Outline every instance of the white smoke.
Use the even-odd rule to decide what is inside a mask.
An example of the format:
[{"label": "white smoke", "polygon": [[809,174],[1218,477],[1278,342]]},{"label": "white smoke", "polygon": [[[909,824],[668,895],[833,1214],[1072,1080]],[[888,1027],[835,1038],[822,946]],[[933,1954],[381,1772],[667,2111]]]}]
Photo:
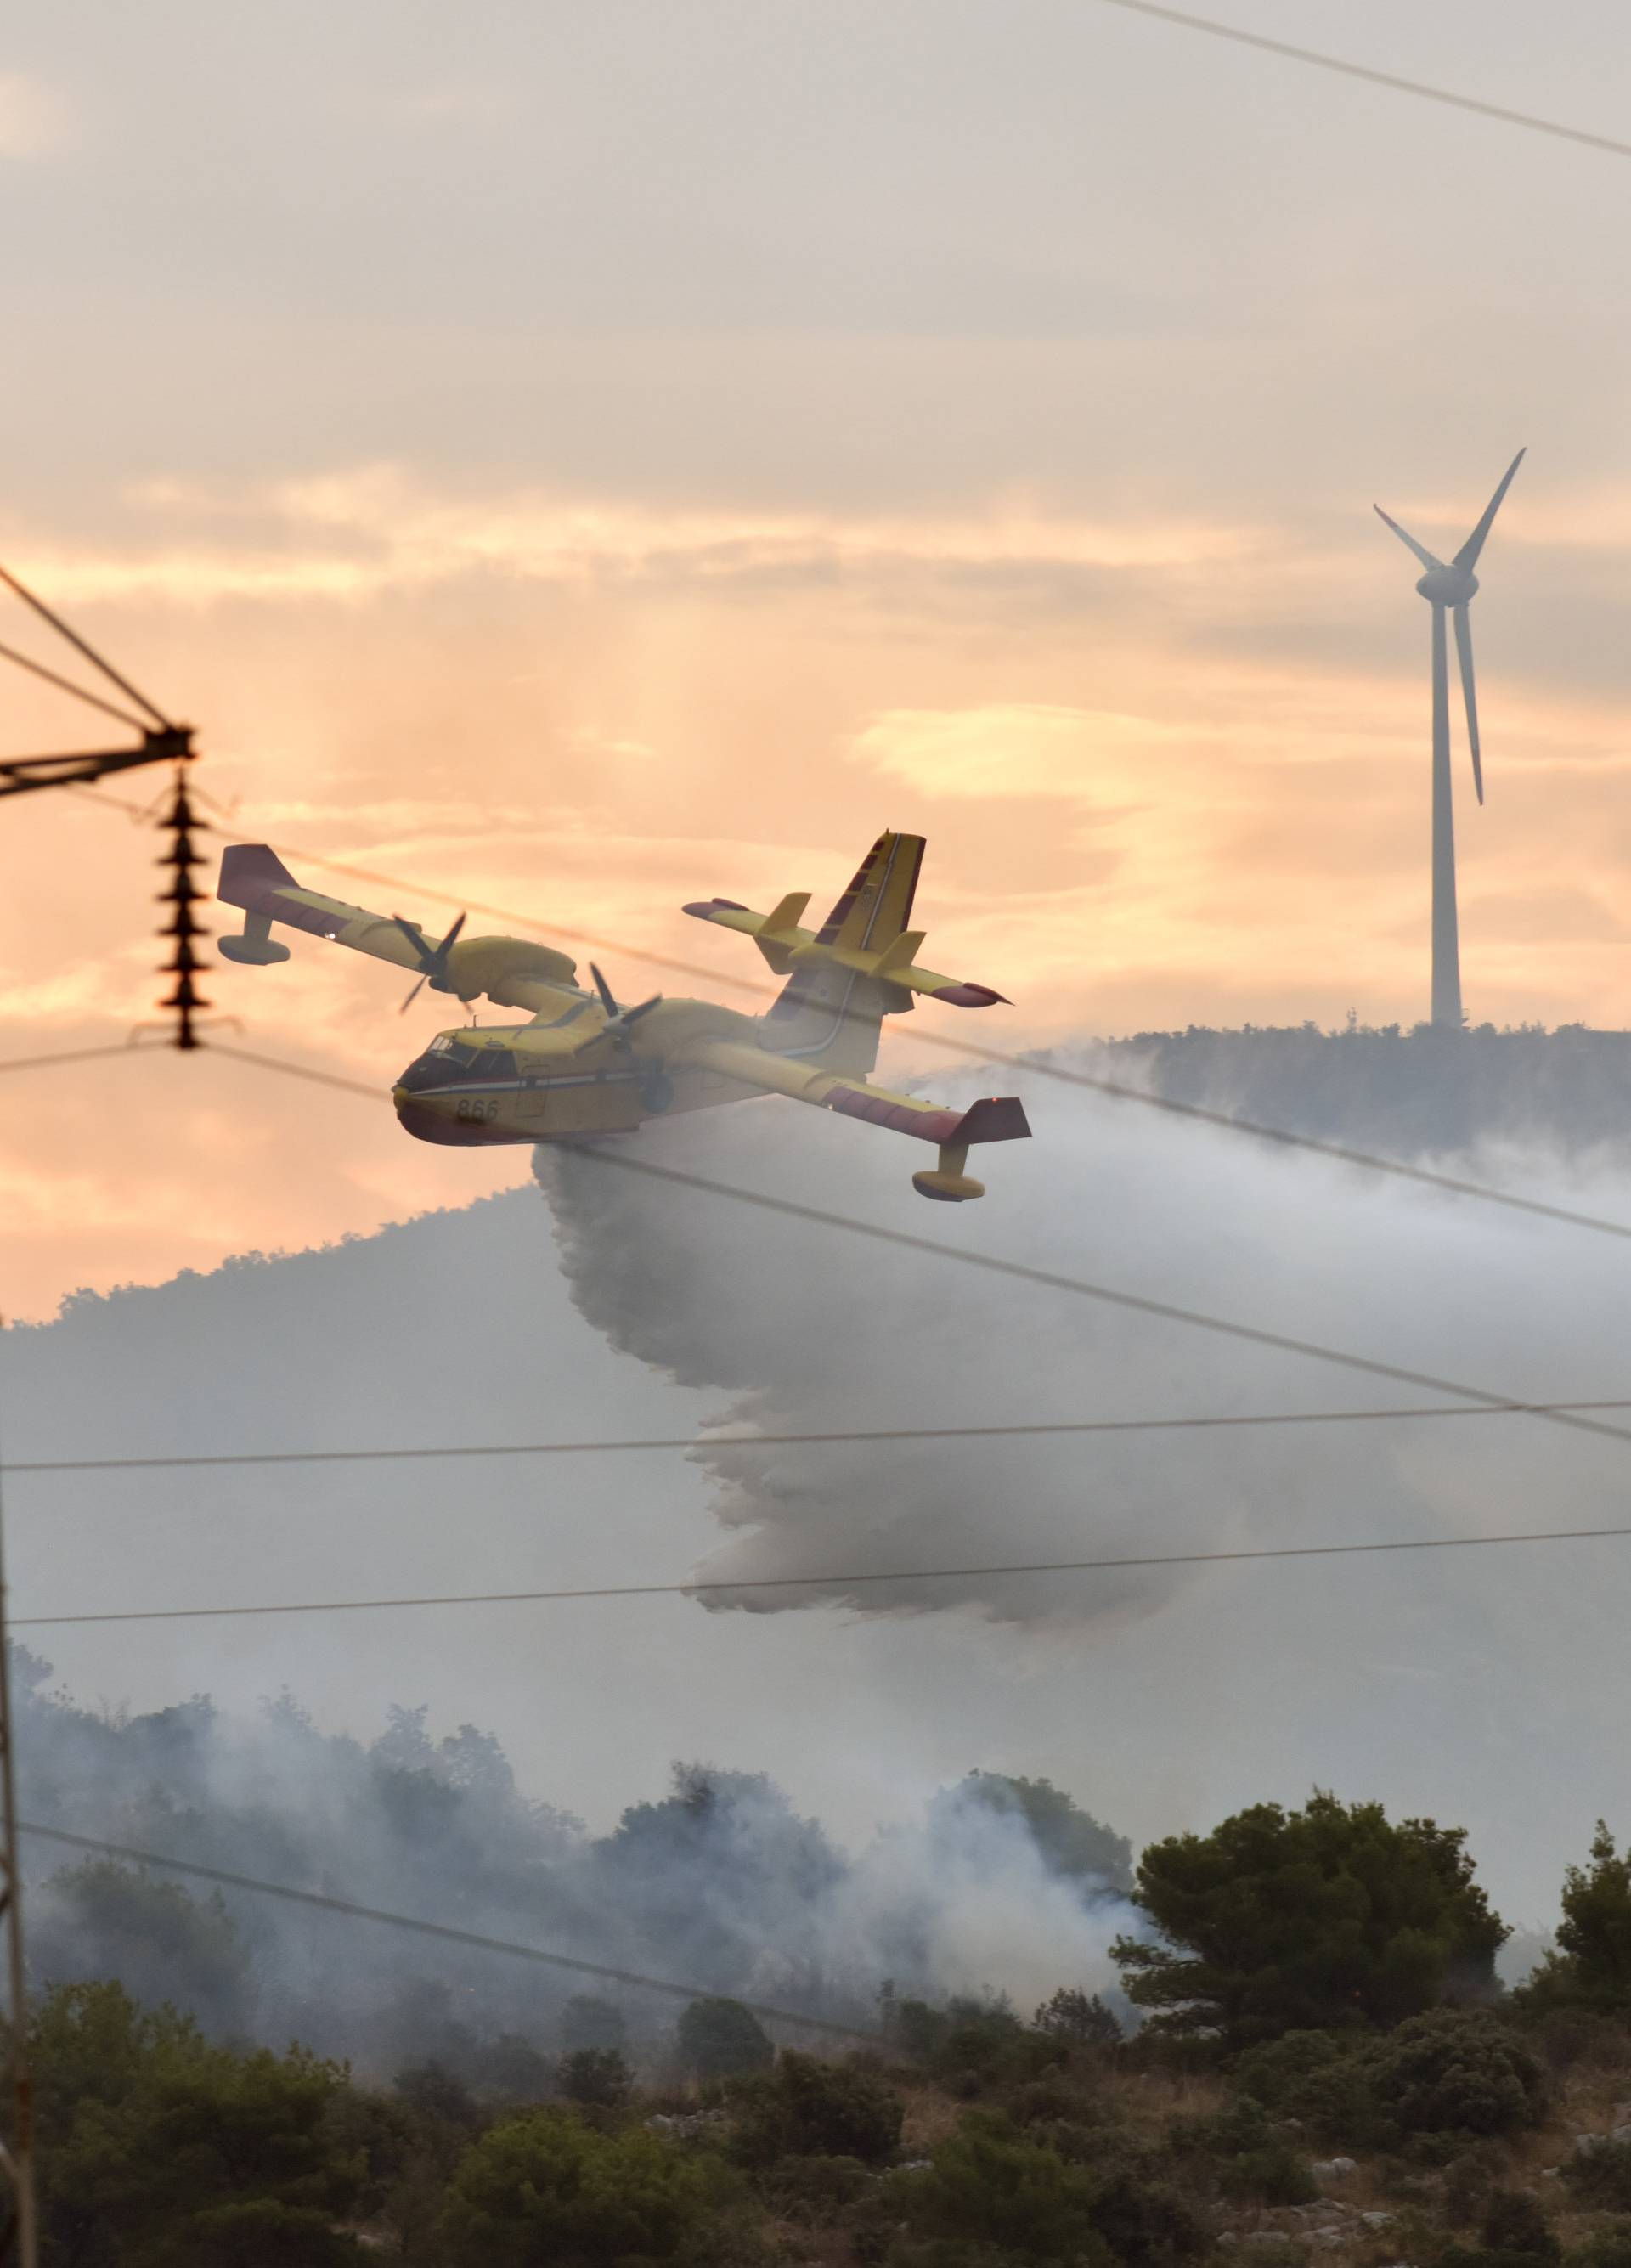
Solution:
[{"label": "white smoke", "polygon": [[[988,1198],[955,1211],[920,1204],[906,1186],[917,1146],[783,1102],[704,1113],[650,1129],[622,1152],[537,1153],[569,1277],[583,1313],[614,1341],[684,1383],[720,1388],[720,1425],[767,1434],[1130,1418],[1422,1407],[1457,1398],[857,1236],[620,1168],[629,1157],[1219,1316],[1519,1399],[1584,1399],[1623,1391],[1624,1247],[1615,1241],[1109,1101],[1039,1078],[1022,1080],[1036,1138],[982,1153]],[[697,1570],[703,1585],[833,1571],[808,1589],[712,1594],[714,1607],[768,1614],[837,1600],[867,1615],[966,1608],[1002,1622],[1099,1624],[1155,1613],[1190,1580],[1185,1569],[1142,1569],[1057,1578],[993,1575],[845,1585],[843,1574],[1534,1528],[1542,1507],[1568,1505],[1568,1526],[1618,1517],[1631,1448],[1525,1418],[1472,1417],[1419,1422],[1119,1434],[697,1449],[726,1538]],[[1533,1150],[1473,1162],[1551,1197],[1631,1218],[1631,1197],[1617,1167],[1576,1168]],[[974,1081],[940,1077],[934,1091],[973,1091]]]}]

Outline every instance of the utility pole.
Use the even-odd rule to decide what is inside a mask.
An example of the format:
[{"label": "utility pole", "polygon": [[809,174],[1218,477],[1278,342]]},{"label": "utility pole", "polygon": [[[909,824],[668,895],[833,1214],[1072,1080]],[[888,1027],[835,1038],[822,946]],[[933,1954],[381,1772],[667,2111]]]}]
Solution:
[{"label": "utility pole", "polygon": [[[163,1007],[175,1015],[174,1045],[188,1051],[202,1045],[194,1030],[197,1011],[206,1006],[193,982],[200,968],[194,941],[205,934],[193,917],[192,906],[201,895],[191,877],[199,862],[191,837],[197,822],[186,791],[186,768],[194,756],[192,729],[174,723],[8,570],[0,565],[0,581],[100,673],[131,706],[121,706],[10,647],[0,644],[0,658],[134,729],[141,737],[137,747],[0,760],[0,797],[88,784],[114,773],[164,761],[174,764],[174,785],[159,824],[171,846],[159,863],[174,871],[162,902],[174,909],[162,935],[174,944],[164,973],[176,981]],[[33,2114],[27,2053],[28,2022],[15,1789],[15,1752],[4,1542],[4,1504],[0,1501],[0,1917],[4,2036],[0,2040],[0,2174],[10,2183],[10,2198],[0,2197],[0,2268],[38,2268],[38,2231],[34,2176]]]},{"label": "utility pole", "polygon": [[[166,761],[174,766],[174,785],[159,825],[169,838],[169,848],[159,863],[174,870],[171,886],[160,900],[174,910],[161,935],[174,943],[162,973],[175,979],[173,990],[159,1005],[174,1013],[174,1046],[190,1051],[204,1044],[194,1029],[200,1012],[209,1005],[194,983],[202,966],[194,942],[208,934],[194,917],[192,907],[204,894],[193,884],[193,869],[201,863],[192,843],[192,831],[200,824],[188,796],[185,777],[195,755],[193,728],[175,723],[11,571],[0,564],[0,585],[4,585],[115,688],[129,706],[120,705],[5,644],[0,644],[0,657],[140,733],[137,747],[59,755],[0,758],[0,797],[87,784],[114,773]],[[0,1737],[4,1737],[5,1712],[4,1695],[0,1693]]]},{"label": "utility pole", "polygon": [[4,2098],[0,2102],[0,2167],[11,2183],[11,2197],[0,2206],[0,2268],[38,2268],[38,2239],[34,2179],[33,2113],[27,2053],[28,2017],[23,1941],[22,1881],[18,1862],[11,1674],[4,1546],[4,1504],[0,1501],[0,1925],[4,1933],[5,2008]]}]

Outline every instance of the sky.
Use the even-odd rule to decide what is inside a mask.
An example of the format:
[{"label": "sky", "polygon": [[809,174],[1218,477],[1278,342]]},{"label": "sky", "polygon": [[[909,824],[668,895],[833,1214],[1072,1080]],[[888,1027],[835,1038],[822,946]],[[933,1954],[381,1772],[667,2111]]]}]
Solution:
[{"label": "sky", "polygon": [[[1630,320],[1616,278],[1625,163],[1249,52],[1089,0],[600,6],[297,5],[267,15],[171,4],[12,11],[0,69],[0,195],[8,225],[0,552],[166,706],[195,723],[226,828],[400,878],[381,909],[452,917],[415,882],[602,938],[615,983],[641,984],[638,948],[743,975],[744,948],[683,919],[687,897],[836,891],[882,824],[930,838],[920,907],[936,961],[1011,995],[996,1042],[1225,1021],[1416,1020],[1427,998],[1427,611],[1373,498],[1434,544],[1459,541],[1517,446],[1531,449],[1491,542],[1476,608],[1490,800],[1474,809],[1458,746],[1465,988],[1473,1020],[1627,1023],[1622,876],[1631,842],[1622,610],[1631,571]],[[364,1227],[511,1178],[511,1164],[417,1153],[366,1108],[200,1060],[15,1076],[0,1099],[11,1312],[48,1313],[62,1291]],[[122,1038],[156,999],[144,840],[121,814],[60,795],[6,805],[0,1044],[13,1056]],[[1243,24],[1611,132],[1631,69],[1611,5],[1345,8],[1253,0]],[[391,979],[304,953],[274,973],[218,968],[206,990],[259,1044],[382,1082],[430,1036],[432,1000],[400,1022]],[[94,744],[100,720],[10,672],[0,739],[12,754]],[[2,637],[51,660],[49,637],[11,601]]]},{"label": "sky", "polygon": [[[679,912],[687,898],[836,893],[882,825],[929,837],[919,906],[933,963],[1013,996],[974,1027],[997,1047],[1203,1022],[1415,1021],[1428,1005],[1427,612],[1375,500],[1441,551],[1459,542],[1517,447],[1530,450],[1488,548],[1475,614],[1489,802],[1476,810],[1458,735],[1464,982],[1472,1019],[1626,1027],[1631,806],[1625,606],[1631,594],[1631,308],[1620,286],[1627,164],[1080,0],[707,0],[707,4],[297,0],[276,11],[90,0],[10,11],[0,64],[5,432],[0,555],[201,738],[196,782],[225,839],[272,840],[312,884],[431,923],[476,900],[594,946],[621,992],[649,989],[646,953],[695,962],[731,1000],[757,962]],[[401,1136],[382,1093],[438,1025],[430,995],[401,1017],[395,974],[299,942],[286,967],[210,972],[218,1037],[380,1087],[380,1104],[218,1058],[144,1055],[0,1077],[0,1310],[48,1318],[64,1295],[344,1239],[525,1181],[526,1152],[445,1153]],[[155,841],[119,808],[57,794],[0,806],[0,1055],[116,1043],[154,1011]],[[1602,132],[1621,131],[1631,63],[1613,3],[1229,0],[1231,21]],[[7,753],[95,745],[96,718],[14,673],[0,715]],[[40,626],[10,604],[0,638],[59,663]],[[114,785],[139,806],[161,784],[140,773]],[[319,859],[390,878],[348,883]]]}]

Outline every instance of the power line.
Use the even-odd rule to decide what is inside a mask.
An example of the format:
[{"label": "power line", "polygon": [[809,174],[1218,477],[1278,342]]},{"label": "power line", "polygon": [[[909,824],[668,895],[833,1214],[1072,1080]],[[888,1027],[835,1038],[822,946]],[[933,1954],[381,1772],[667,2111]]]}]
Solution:
[{"label": "power line", "polygon": [[13,1628],[164,1622],[659,1597],[706,1598],[717,1594],[819,1588],[849,1589],[891,1584],[1156,1569],[1167,1567],[1439,1550],[1631,1537],[1631,1525],[1590,1528],[1240,1549],[1236,1550],[884,1570],[818,1572],[786,1576],[444,1594],[429,1594],[174,1609],[129,1609],[67,1615],[12,1616]]},{"label": "power line", "polygon": [[[758,1192],[617,1152],[562,1142],[550,1145],[594,1162],[703,1192],[826,1228],[837,1228],[880,1242],[1193,1328],[1502,1410],[1513,1408],[1515,1397],[1431,1373],[1335,1349],[1294,1335],[1276,1332],[997,1256],[975,1251],[767,1193]],[[281,1059],[210,1042],[215,1053],[277,1072],[285,1072],[377,1101],[375,1089],[334,1074],[315,1072]],[[1526,1412],[1554,1425],[1621,1440],[1631,1440],[1631,1432],[1548,1405],[1529,1405]]]},{"label": "power line", "polygon": [[1505,123],[1624,157],[1631,157],[1631,144],[1601,135],[1307,48],[1235,26],[1158,4],[1153,0],[1108,0],[1108,4],[1315,67]]},{"label": "power line", "polygon": [[0,1474],[31,1476],[142,1470],[247,1468],[630,1453],[755,1450],[795,1447],[891,1445],[906,1442],[1066,1437],[1543,1415],[1631,1409],[1631,1400],[1617,1398],[1580,1402],[1519,1402],[1465,1405],[1441,1404],[1389,1408],[924,1426],[506,1443],[453,1444],[331,1450],[220,1453],[9,1462],[0,1464]]},{"label": "power line", "polygon": [[[710,1988],[690,1986],[358,1903],[60,1829],[18,1821],[19,1830],[25,1835],[212,1882],[411,1932],[483,1951],[492,1952],[690,2001],[714,1997]],[[881,2035],[847,2025],[751,2001],[741,2002],[761,2019],[878,2044]]]},{"label": "power line", "polygon": [[58,1066],[95,1059],[137,1056],[155,1051],[157,1044],[127,1041],[122,1042],[22,1058],[0,1059],[0,1072]]},{"label": "power line", "polygon": [[[984,1066],[1000,1067],[1155,1109],[1287,1147],[1587,1230],[1631,1240],[1631,1225],[1592,1215],[1287,1129],[1274,1127],[1023,1055],[993,1049],[930,1030],[914,1033],[912,1040]],[[613,953],[713,984],[723,983],[757,998],[774,999],[779,988],[746,976],[722,971],[678,957],[538,920],[534,917],[417,882],[351,865],[295,846],[274,844],[278,856],[387,889],[412,893],[593,950]],[[140,807],[111,795],[86,789],[96,800],[135,813]],[[311,1069],[300,1073],[318,1083],[347,1084]]]}]

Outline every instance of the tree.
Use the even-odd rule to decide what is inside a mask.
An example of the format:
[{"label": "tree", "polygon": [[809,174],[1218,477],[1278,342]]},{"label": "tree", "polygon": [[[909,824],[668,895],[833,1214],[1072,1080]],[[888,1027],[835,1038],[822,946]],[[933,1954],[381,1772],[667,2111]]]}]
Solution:
[{"label": "tree", "polygon": [[614,2003],[593,1995],[576,1995],[566,2001],[560,2015],[560,2040],[566,2053],[587,2049],[622,2051],[627,2044],[627,2024],[622,2010]]},{"label": "tree", "polygon": [[822,1899],[845,1874],[845,1862],[817,1822],[799,1817],[786,1794],[766,1777],[697,1764],[675,1764],[672,1792],[663,1801],[630,1806],[614,1832],[593,1846],[591,1885],[594,1896],[609,1903],[690,1977],[725,1992],[745,1985],[767,1944],[774,1944],[784,1962],[815,1970],[826,1949],[817,1918]]},{"label": "tree", "polygon": [[42,1888],[30,1926],[30,1953],[38,1974],[55,1984],[116,1977],[139,2003],[180,2007],[217,2033],[241,2029],[248,2020],[252,2001],[248,1955],[218,1894],[201,1902],[177,1883],[156,1881],[143,1872],[107,1860],[90,1860],[55,1873]]},{"label": "tree", "polygon": [[1568,2001],[1608,2010],[1631,2008],[1631,1844],[1621,1857],[1605,1822],[1598,1821],[1587,1867],[1568,1867],[1561,1901],[1564,1917],[1556,1933],[1557,1952],[1544,1959],[1525,1992],[1539,2005]]},{"label": "tree", "polygon": [[359,2257],[354,2241],[334,2228],[358,2198],[366,2172],[361,2158],[341,2148],[328,2114],[347,2087],[340,2070],[302,2051],[237,2053],[208,2042],[191,2021],[170,2010],[142,2011],[115,1983],[61,1987],[39,2007],[32,2031],[41,2125],[44,2253],[57,2268],[116,2261],[125,2268],[332,2268]]},{"label": "tree", "polygon": [[787,2156],[842,2157],[876,2165],[890,2158],[899,2143],[904,2117],[903,2100],[878,2075],[855,2064],[838,2065],[789,2051],[780,2056],[772,2072],[741,2084],[735,2094],[736,2126],[734,2140],[736,2155],[749,2164],[768,2164]]},{"label": "tree", "polygon": [[1464,1848],[1465,1832],[1420,1819],[1391,1823],[1379,1803],[1345,1804],[1317,1789],[1301,1812],[1263,1804],[1233,1815],[1206,1837],[1187,1834],[1151,1845],[1140,1859],[1133,1897],[1161,1934],[1155,1941],[1122,1939],[1112,1948],[1131,1999],[1157,2012],[1153,2025],[1173,2032],[1216,2034],[1234,2050],[1294,2030],[1391,2025],[1443,1999],[1494,1996],[1494,1959],[1508,1932],[1489,1907]]},{"label": "tree", "polygon": [[704,2080],[734,2077],[770,2067],[775,2058],[775,2049],[756,2017],[738,2001],[727,1998],[709,1998],[691,2001],[682,2014],[677,2027],[677,2043],[681,2064],[692,2077]]},{"label": "tree", "polygon": [[528,2038],[514,2033],[506,2033],[479,2047],[472,2061],[471,2076],[476,2085],[486,2095],[511,2103],[542,2100],[550,2093],[554,2073],[554,2063]]},{"label": "tree", "polygon": [[1016,1817],[1023,1822],[1037,1851],[1051,1871],[1086,1885],[1099,1885],[1126,1895],[1133,1883],[1131,1845],[1044,1778],[1029,1778],[976,1770],[953,1787],[939,1792],[929,1808],[931,1828],[945,1830],[972,1811]]},{"label": "tree", "polygon": [[453,2176],[439,2232],[449,2258],[498,2268],[616,2268],[619,2263],[670,2261],[696,2234],[710,2210],[719,2179],[717,2170],[639,2127],[612,2135],[584,2124],[573,2111],[551,2106],[494,2127],[471,2146]]},{"label": "tree", "polygon": [[626,2102],[633,2084],[634,2074],[622,2053],[616,2049],[583,2048],[562,2055],[557,2066],[557,2082],[561,2094],[573,2102],[611,2110],[619,2108]]},{"label": "tree", "polygon": [[1079,1988],[1061,1988],[1037,2008],[1033,2021],[1035,2029],[1085,2045],[1115,2047],[1122,2039],[1121,2027],[1113,2012],[1097,1993],[1090,1994]]}]

